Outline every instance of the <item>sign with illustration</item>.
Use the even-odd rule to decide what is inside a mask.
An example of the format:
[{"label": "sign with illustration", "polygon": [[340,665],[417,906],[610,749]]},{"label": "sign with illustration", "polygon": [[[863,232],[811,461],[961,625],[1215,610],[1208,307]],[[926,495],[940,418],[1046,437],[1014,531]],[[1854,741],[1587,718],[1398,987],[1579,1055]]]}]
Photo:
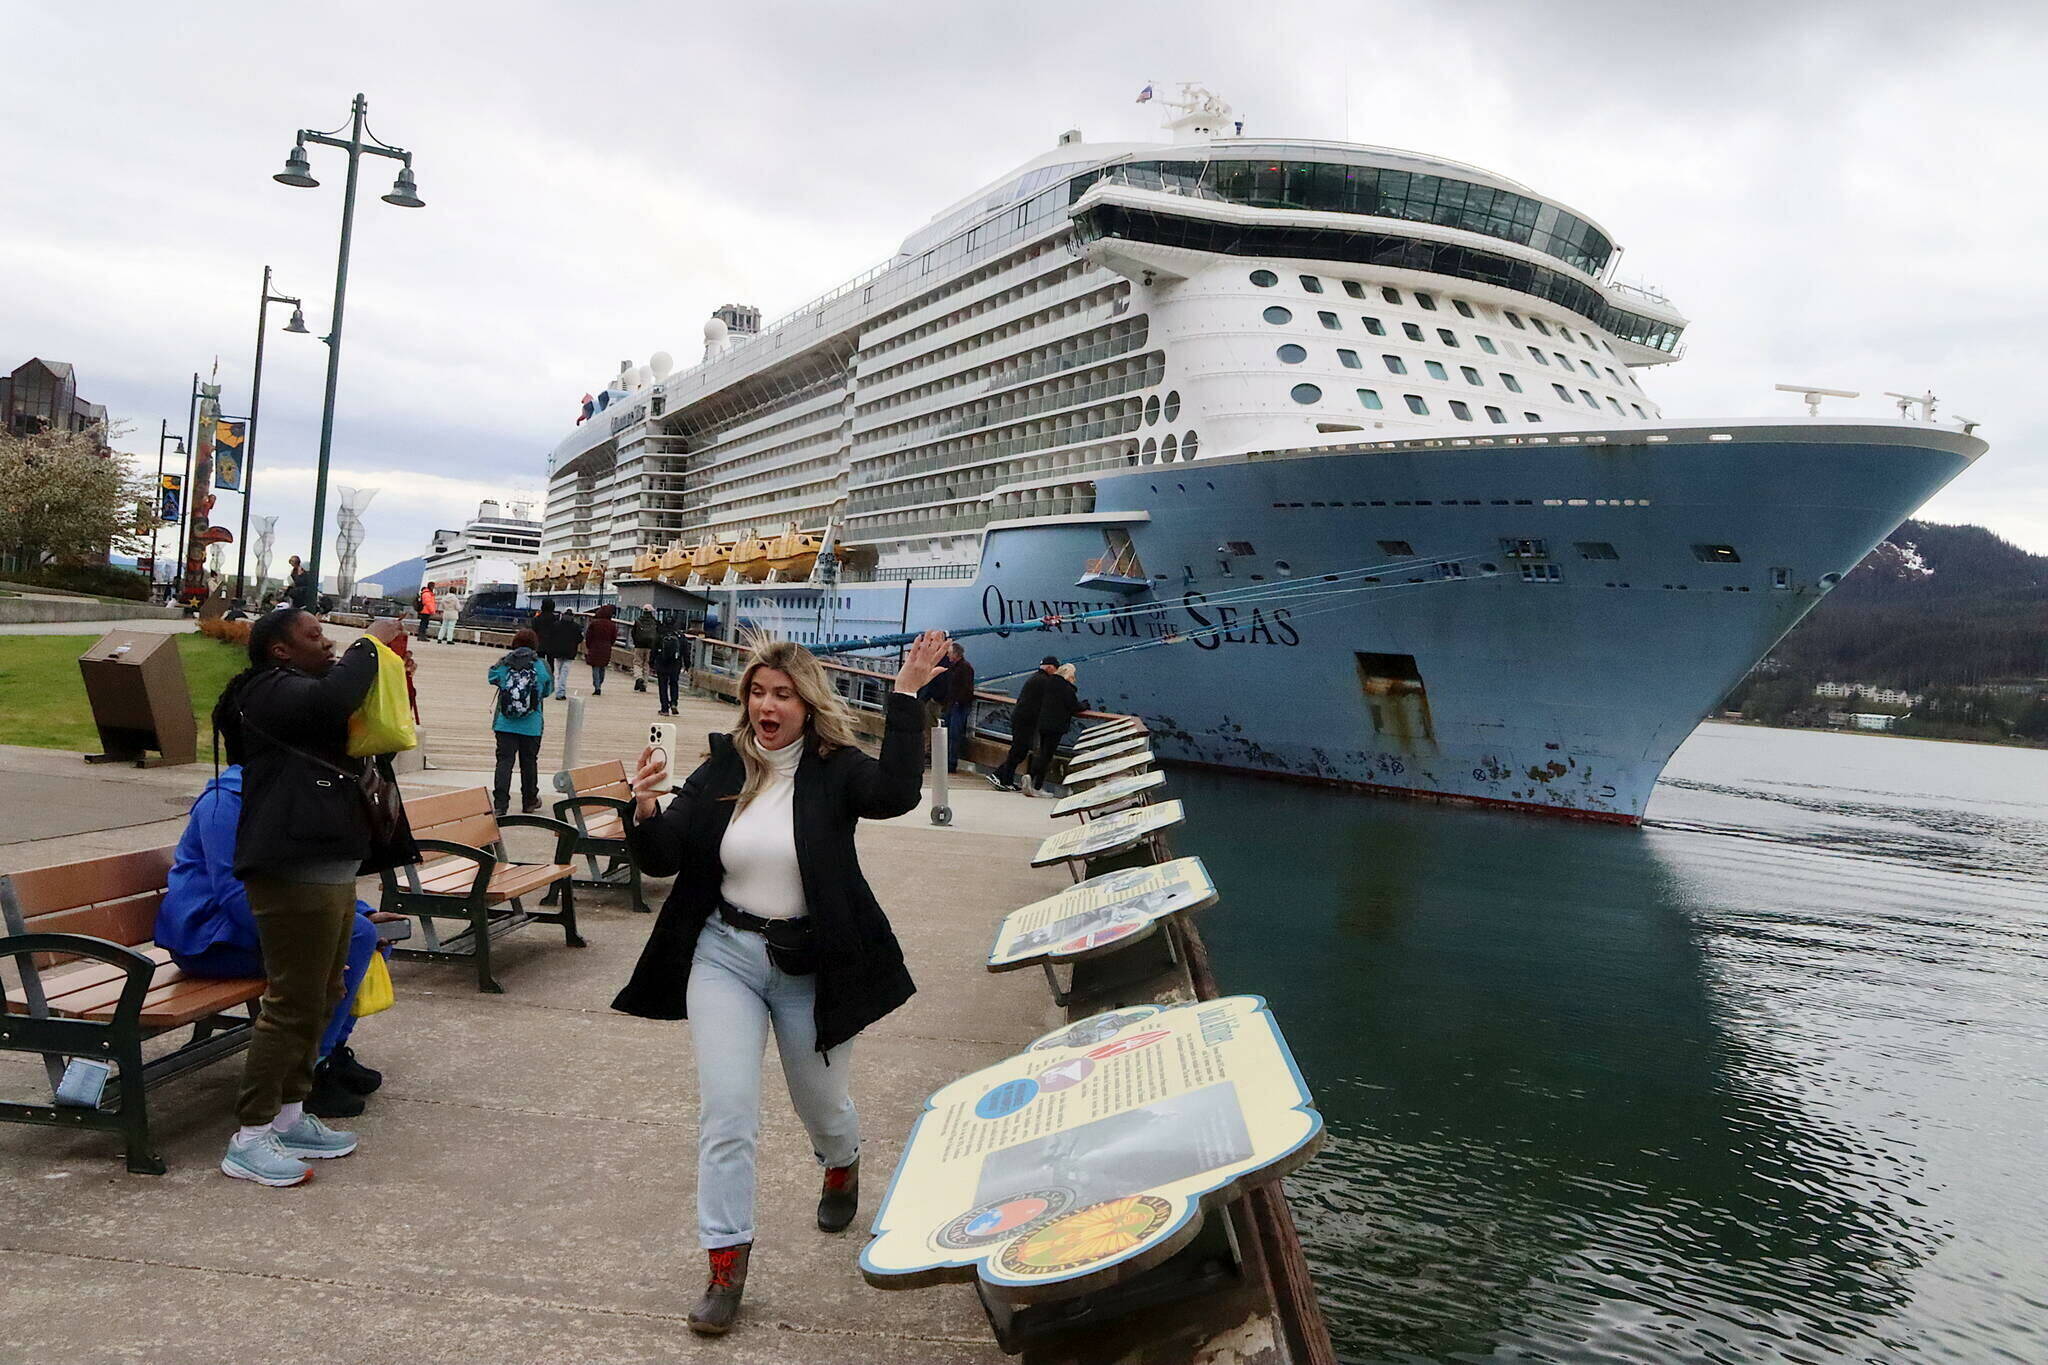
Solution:
[{"label": "sign with illustration", "polygon": [[1323,1125],[1273,1016],[1259,996],[1234,996],[1174,1006],[1134,1006],[1085,1019],[1037,1039],[1026,1052],[952,1082],[932,1095],[914,1126],[861,1258],[863,1276],[879,1288],[906,1288],[978,1276],[1003,1298],[1021,1303],[1063,1298],[1101,1288],[1164,1261],[1198,1233],[1204,1212],[1249,1186],[1282,1177],[1309,1160],[1320,1143]]},{"label": "sign with illustration", "polygon": [[[1093,762],[1084,767],[1067,771],[1062,781],[1069,786],[1094,782],[1122,774],[1141,770],[1149,767],[1156,761],[1148,747],[1141,751],[1100,762]],[[1076,759],[1077,764],[1086,759]]]},{"label": "sign with illustration", "polygon": [[1031,860],[1032,866],[1046,866],[1057,862],[1090,858],[1121,851],[1185,821],[1184,805],[1177,799],[1160,803],[1135,807],[1064,830],[1044,840]]},{"label": "sign with illustration", "polygon": [[1150,741],[1145,735],[1133,735],[1127,738],[1112,740],[1077,753],[1071,761],[1074,766],[1089,765],[1148,750]]},{"label": "sign with illustration", "polygon": [[1121,740],[1136,737],[1143,737],[1145,733],[1140,722],[1135,719],[1124,719],[1093,726],[1075,737],[1074,746],[1077,751],[1089,749],[1096,745],[1112,740]]},{"label": "sign with illustration", "polygon": [[1166,780],[1165,773],[1154,770],[1116,778],[1060,799],[1050,811],[1054,817],[1093,811],[1139,797],[1146,793],[1163,787]]},{"label": "sign with illustration", "polygon": [[1115,951],[1149,937],[1166,917],[1215,904],[1217,892],[1199,857],[1186,857],[1151,866],[1117,871],[1083,881],[1054,896],[1013,911],[1000,925],[986,965],[991,972],[1012,970],[1046,961],[1070,961]]}]

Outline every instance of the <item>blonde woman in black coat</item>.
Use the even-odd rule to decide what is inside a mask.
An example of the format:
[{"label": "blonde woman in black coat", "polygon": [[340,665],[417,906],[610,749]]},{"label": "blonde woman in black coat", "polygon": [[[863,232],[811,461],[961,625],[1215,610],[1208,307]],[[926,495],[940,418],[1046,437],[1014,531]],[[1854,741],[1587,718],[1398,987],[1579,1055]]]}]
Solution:
[{"label": "blonde woman in black coat", "polygon": [[908,648],[889,699],[879,760],[858,749],[849,714],[816,658],[797,644],[779,641],[759,646],[741,677],[741,719],[730,734],[711,736],[710,753],[664,810],[658,804],[672,780],[653,749],[642,752],[634,777],[629,840],[644,873],[677,878],[634,973],[613,1007],[645,1018],[691,1018],[700,1095],[698,1186],[699,1241],[709,1254],[710,1280],[688,1323],[699,1334],[723,1334],[737,1315],[755,1234],[754,1201],[762,1054],[772,1031],[788,1088],[825,1175],[816,1220],[824,1231],[843,1231],[857,1212],[859,1128],[849,1089],[851,1039],[914,993],[899,945],[859,866],[854,843],[858,819],[902,816],[920,802],[924,751],[918,690],[940,672],[948,639],[930,631]]}]

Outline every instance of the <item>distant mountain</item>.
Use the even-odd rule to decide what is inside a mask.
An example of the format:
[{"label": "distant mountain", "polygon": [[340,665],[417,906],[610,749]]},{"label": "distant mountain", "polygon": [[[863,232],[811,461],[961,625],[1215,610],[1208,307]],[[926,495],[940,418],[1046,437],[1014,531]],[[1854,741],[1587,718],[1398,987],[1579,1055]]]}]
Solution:
[{"label": "distant mountain", "polygon": [[359,580],[380,585],[387,596],[403,598],[417,594],[424,571],[424,556],[417,556],[396,563],[376,572],[360,574]]},{"label": "distant mountain", "polygon": [[1920,690],[1930,687],[1976,685],[1996,680],[2048,677],[2048,557],[2028,553],[1981,527],[1908,521],[1871,552],[1769,656],[1786,671],[1812,677]]}]

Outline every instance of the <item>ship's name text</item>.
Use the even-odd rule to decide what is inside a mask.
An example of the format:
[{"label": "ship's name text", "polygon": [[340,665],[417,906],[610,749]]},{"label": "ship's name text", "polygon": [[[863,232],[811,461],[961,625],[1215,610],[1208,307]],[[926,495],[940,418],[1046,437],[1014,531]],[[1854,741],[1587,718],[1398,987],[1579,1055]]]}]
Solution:
[{"label": "ship's name text", "polygon": [[[1212,652],[1227,644],[1296,647],[1301,639],[1287,608],[1211,604],[1202,593],[1187,592],[1178,604],[1192,625],[1176,622],[1169,604],[1137,606],[1106,618],[1082,619],[1093,613],[1115,608],[1115,604],[1098,601],[1011,598],[1004,596],[997,585],[989,585],[981,598],[984,621],[999,628],[1037,622],[1050,622],[1044,629],[1109,638],[1146,639],[1189,639],[1197,648]],[[998,629],[1006,638],[1010,631]]]}]

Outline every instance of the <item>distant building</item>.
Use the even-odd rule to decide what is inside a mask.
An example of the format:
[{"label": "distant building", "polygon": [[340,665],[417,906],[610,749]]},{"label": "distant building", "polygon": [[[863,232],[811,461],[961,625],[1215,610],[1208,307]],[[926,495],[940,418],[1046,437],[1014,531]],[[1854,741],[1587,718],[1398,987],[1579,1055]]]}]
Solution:
[{"label": "distant building", "polygon": [[1848,713],[1847,718],[1852,728],[1874,731],[1888,731],[1894,729],[1899,717],[1883,713]]},{"label": "distant building", "polygon": [[83,400],[78,394],[74,367],[68,363],[31,358],[0,379],[0,428],[14,435],[32,435],[52,430],[83,433],[99,429],[103,453],[107,411],[105,406]]},{"label": "distant building", "polygon": [[1867,684],[1822,682],[1814,686],[1814,694],[1821,697],[1840,698],[1860,697],[1865,700],[1890,705],[1917,706],[1923,699],[1921,694],[1914,694],[1902,690],[1874,687]]}]

